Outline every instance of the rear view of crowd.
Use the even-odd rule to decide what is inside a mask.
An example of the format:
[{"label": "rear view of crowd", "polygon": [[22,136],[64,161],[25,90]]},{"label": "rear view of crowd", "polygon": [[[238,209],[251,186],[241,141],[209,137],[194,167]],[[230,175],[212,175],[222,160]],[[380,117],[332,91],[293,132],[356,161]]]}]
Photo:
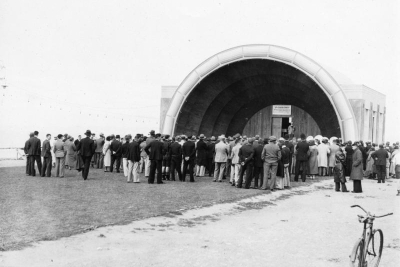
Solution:
[{"label": "rear view of crowd", "polygon": [[377,179],[379,183],[384,183],[387,178],[392,177],[400,178],[400,162],[399,143],[392,144],[388,143],[379,145],[369,142],[365,144],[361,141],[343,143],[341,139],[333,137],[329,139],[321,136],[312,137],[301,134],[299,139],[289,139],[289,135],[279,139],[273,135],[267,138],[242,136],[238,134],[229,137],[221,136],[208,138],[203,134],[196,136],[183,135],[172,137],[151,131],[147,137],[137,133],[134,138],[129,134],[122,137],[112,134],[106,137],[101,133],[98,138],[88,129],[84,134],[86,137],[82,139],[80,135],[75,139],[67,134],[58,134],[51,143],[51,135],[47,134],[42,146],[37,131],[31,133],[24,147],[27,158],[26,174],[36,176],[35,161],[40,175],[50,177],[52,168],[55,168],[55,176],[62,178],[66,169],[81,171],[85,181],[88,177],[90,167],[104,170],[104,172],[123,172],[128,182],[140,183],[139,173],[144,173],[148,183],[162,184],[166,181],[175,181],[177,176],[180,181],[185,181],[188,174],[190,182],[195,182],[195,177],[202,177],[208,174],[217,183],[227,179],[231,185],[237,188],[269,190],[273,192],[277,189],[290,188],[291,182],[304,181],[321,176],[333,176],[337,191],[348,192],[346,185],[348,179],[353,181],[353,192],[362,193],[362,178]]}]

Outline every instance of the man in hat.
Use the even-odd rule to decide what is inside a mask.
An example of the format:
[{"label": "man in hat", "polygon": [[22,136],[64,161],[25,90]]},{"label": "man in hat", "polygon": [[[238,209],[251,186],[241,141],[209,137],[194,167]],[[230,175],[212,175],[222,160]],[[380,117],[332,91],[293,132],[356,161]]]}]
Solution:
[{"label": "man in hat", "polygon": [[182,153],[184,161],[183,168],[182,182],[183,181],[185,181],[187,170],[189,166],[190,183],[191,182],[195,182],[194,177],[194,170],[196,151],[195,143],[196,137],[192,136],[188,141],[183,144],[182,149]]},{"label": "man in hat", "polygon": [[112,154],[111,155],[111,159],[110,172],[113,172],[114,162],[115,164],[116,172],[118,173],[120,172],[120,168],[122,152],[122,145],[120,141],[120,135],[116,135],[115,139],[111,142],[110,149]]},{"label": "man in hat", "polygon": [[105,142],[105,138],[103,133],[100,133],[100,137],[94,142],[96,142],[96,146],[94,160],[95,158],[95,164],[97,167],[97,169],[101,169],[103,168],[104,160],[103,149]]},{"label": "man in hat", "polygon": [[306,178],[307,167],[308,159],[309,144],[306,142],[306,138],[305,134],[302,133],[300,136],[301,140],[297,143],[296,150],[297,152],[296,159],[295,174],[294,181],[298,182],[298,178],[300,170],[302,168],[302,172],[301,177],[303,182],[305,182]]},{"label": "man in hat", "polygon": [[205,137],[204,133],[199,136],[199,140],[196,145],[197,157],[196,155],[197,164],[199,167],[197,171],[197,176],[202,177],[205,175],[205,167],[207,163],[207,145],[204,141]]},{"label": "man in hat", "polygon": [[279,147],[276,143],[277,139],[274,135],[269,137],[269,142],[268,144],[264,146],[262,153],[262,158],[264,162],[264,171],[263,184],[261,189],[263,190],[267,190],[268,188],[268,179],[271,174],[271,180],[269,186],[269,188],[272,192],[275,191],[276,179],[276,175],[278,166],[278,162],[281,158],[281,152]]},{"label": "man in hat", "polygon": [[179,181],[182,181],[181,162],[182,164],[182,146],[178,143],[180,143],[181,139],[178,135],[176,138],[172,138],[172,143],[170,147],[171,155],[171,180],[175,182],[175,171],[178,173]]},{"label": "man in hat", "polygon": [[249,138],[247,143],[240,148],[239,151],[239,155],[241,167],[240,174],[236,187],[238,188],[242,188],[242,187],[244,172],[246,172],[245,189],[249,189],[250,187],[253,175],[253,169],[254,163],[253,165],[254,160],[253,158],[254,154],[254,150],[253,143],[254,139],[253,138]]},{"label": "man in hat", "polygon": [[[149,158],[149,154],[147,154],[147,157],[145,159],[145,177],[149,177],[150,172],[150,168],[151,162]],[[152,129],[149,133],[149,135],[146,140],[146,146],[147,146],[156,139],[155,136],[155,131],[153,130]]]},{"label": "man in hat", "polygon": [[379,149],[371,154],[371,156],[375,161],[376,169],[378,176],[378,183],[385,183],[386,171],[386,161],[389,156],[387,151],[384,148],[384,144],[379,144]]},{"label": "man in hat", "polygon": [[218,179],[218,182],[222,182],[222,180],[226,166],[227,158],[228,160],[229,149],[228,145],[225,144],[225,137],[226,136],[222,135],[219,137],[219,141],[215,146],[215,165],[214,178],[213,182],[216,182]]},{"label": "man in hat", "polygon": [[214,172],[214,162],[215,150],[215,146],[216,138],[213,136],[212,136],[208,145],[207,146],[207,166],[208,172],[210,177],[212,177]]},{"label": "man in hat", "polygon": [[146,153],[149,155],[150,165],[150,170],[148,182],[150,184],[154,184],[156,169],[157,171],[157,184],[163,184],[162,179],[162,163],[164,152],[164,148],[163,144],[160,140],[162,135],[158,133],[153,137],[156,138],[151,141],[145,148]]},{"label": "man in hat", "polygon": [[82,176],[84,180],[87,180],[89,172],[90,163],[91,159],[92,158],[95,151],[95,146],[94,141],[90,138],[91,136],[91,132],[92,131],[88,130],[85,132],[86,138],[84,138],[78,143],[77,147],[77,151],[79,151],[84,165],[84,168],[82,172]]}]

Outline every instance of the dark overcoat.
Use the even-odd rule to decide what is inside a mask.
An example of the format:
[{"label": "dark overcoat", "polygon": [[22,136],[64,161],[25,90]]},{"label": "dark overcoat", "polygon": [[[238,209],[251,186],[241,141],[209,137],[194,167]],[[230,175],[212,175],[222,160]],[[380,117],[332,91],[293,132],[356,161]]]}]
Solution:
[{"label": "dark overcoat", "polygon": [[196,156],[197,164],[197,165],[201,166],[205,166],[206,165],[207,157],[207,145],[201,138],[197,143],[196,147],[197,153],[197,158]]},{"label": "dark overcoat", "polygon": [[362,159],[363,161],[362,152],[358,149],[360,148],[356,148],[354,151],[352,158],[352,167],[350,176],[350,180],[363,180],[363,168]]}]

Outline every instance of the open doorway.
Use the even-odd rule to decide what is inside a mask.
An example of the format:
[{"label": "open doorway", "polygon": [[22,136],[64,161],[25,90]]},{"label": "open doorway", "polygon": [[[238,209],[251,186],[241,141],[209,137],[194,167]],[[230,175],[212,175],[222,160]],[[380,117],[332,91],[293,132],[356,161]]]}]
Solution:
[{"label": "open doorway", "polygon": [[289,117],[273,117],[272,120],[272,130],[271,128],[272,135],[276,136],[277,138],[284,137],[288,132],[288,127],[290,122]]},{"label": "open doorway", "polygon": [[288,135],[288,129],[290,122],[289,117],[286,117],[282,118],[282,135],[280,136],[284,137],[287,133]]}]

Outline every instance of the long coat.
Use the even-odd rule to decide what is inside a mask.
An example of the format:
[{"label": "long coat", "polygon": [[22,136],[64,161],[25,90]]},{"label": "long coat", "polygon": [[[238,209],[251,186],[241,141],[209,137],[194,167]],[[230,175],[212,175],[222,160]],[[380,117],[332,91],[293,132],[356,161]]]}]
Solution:
[{"label": "long coat", "polygon": [[201,138],[197,143],[196,147],[197,153],[197,165],[201,166],[205,166],[206,165],[207,155],[207,145]]},{"label": "long coat", "polygon": [[336,153],[340,150],[339,146],[335,144],[332,144],[330,147],[330,152],[328,160],[328,166],[331,167],[335,167],[335,163],[336,161],[335,156],[336,158]]},{"label": "long coat", "polygon": [[317,147],[318,151],[318,167],[328,167],[328,154],[330,153],[330,149],[329,146],[323,143],[322,143]]},{"label": "long coat", "polygon": [[310,146],[310,157],[308,163],[309,171],[308,169],[308,174],[313,175],[317,175],[318,173],[318,154],[319,152],[316,145],[312,145],[314,146]]},{"label": "long coat", "polygon": [[363,180],[363,167],[362,160],[363,162],[362,152],[357,148],[354,152],[352,158],[352,167],[350,176],[350,180]]}]

